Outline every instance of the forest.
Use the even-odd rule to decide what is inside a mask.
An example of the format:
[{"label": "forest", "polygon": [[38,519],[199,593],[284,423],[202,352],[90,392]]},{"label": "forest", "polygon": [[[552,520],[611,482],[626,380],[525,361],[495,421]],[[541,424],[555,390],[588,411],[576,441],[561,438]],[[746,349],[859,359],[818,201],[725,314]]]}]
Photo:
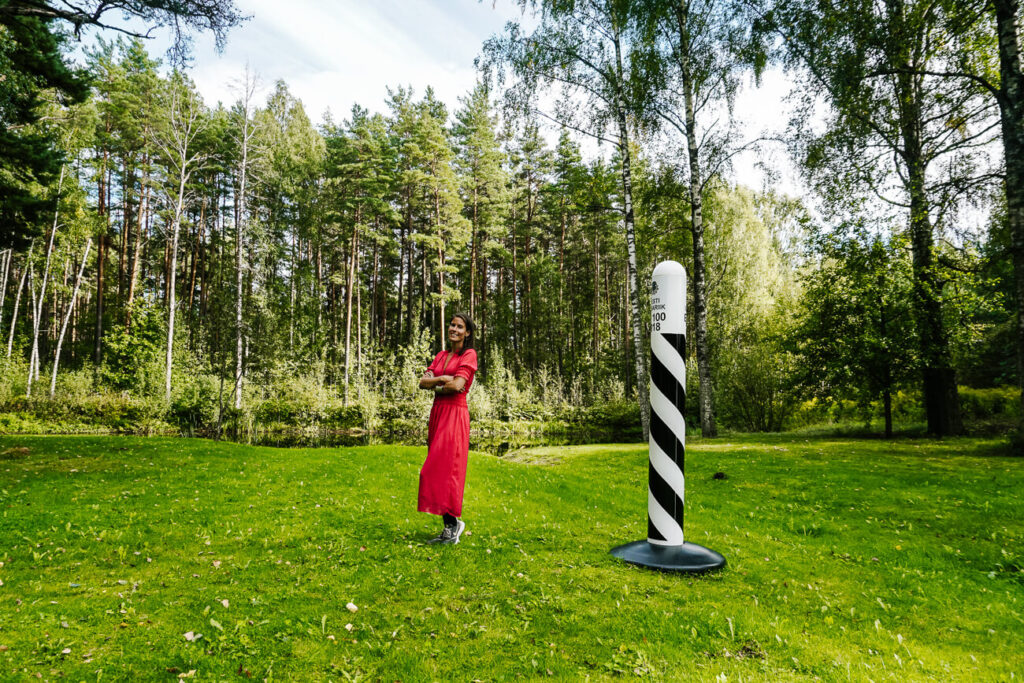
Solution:
[{"label": "forest", "polygon": [[[419,375],[443,342],[451,314],[465,311],[476,323],[480,369],[469,403],[474,423],[485,429],[520,424],[646,432],[650,274],[660,260],[675,259],[688,269],[687,416],[692,432],[775,431],[830,425],[883,433],[1008,433],[1017,444],[1024,331],[1024,89],[1018,0],[844,2],[826,5],[808,0],[538,0],[522,3],[530,22],[513,23],[480,46],[477,84],[454,106],[400,84],[388,84],[385,111],[356,106],[340,120],[312,121],[285,81],[238,73],[232,103],[204,103],[178,51],[155,57],[142,37],[106,28],[82,61],[72,57],[82,26],[105,27],[100,0],[78,15],[56,2],[0,2],[0,303],[0,432],[123,431],[243,432],[259,426],[378,430],[424,425],[430,397],[415,388]],[[221,41],[244,19],[229,0],[200,3],[130,2],[140,21],[174,28],[185,50],[188,31],[212,31]],[[749,139],[738,95],[770,70],[783,70],[792,81],[793,117],[777,138]],[[789,155],[811,192],[802,199],[736,182],[734,162],[739,154],[766,149]]]}]

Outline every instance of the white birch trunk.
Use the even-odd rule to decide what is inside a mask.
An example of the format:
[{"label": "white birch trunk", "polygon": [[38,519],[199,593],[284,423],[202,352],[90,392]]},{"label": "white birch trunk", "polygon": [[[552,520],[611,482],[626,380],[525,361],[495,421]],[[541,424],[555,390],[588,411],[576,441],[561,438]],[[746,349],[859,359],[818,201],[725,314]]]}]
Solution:
[{"label": "white birch trunk", "polygon": [[9,249],[5,252],[5,256],[2,269],[3,273],[2,283],[0,283],[0,324],[2,322],[7,283],[9,278],[11,262],[13,261],[13,249]]},{"label": "white birch trunk", "polygon": [[194,92],[181,88],[175,83],[170,110],[170,127],[166,132],[162,146],[164,153],[170,161],[170,177],[176,180],[177,188],[166,190],[166,196],[173,208],[172,223],[172,233],[166,286],[168,314],[165,372],[165,403],[170,404],[171,398],[173,361],[173,348],[177,306],[176,291],[177,261],[181,223],[186,203],[187,184],[195,168],[202,163],[203,155],[194,151],[194,140],[203,127],[201,119],[202,108]]},{"label": "white birch trunk", "polygon": [[240,142],[241,156],[239,171],[239,184],[236,223],[236,306],[235,314],[236,352],[234,398],[234,408],[240,411],[242,403],[244,358],[243,299],[243,257],[246,219],[246,188],[249,169],[249,145],[254,132],[254,126],[250,116],[250,111],[257,84],[256,79],[250,72],[247,65],[242,86],[242,113],[243,117]]},{"label": "white birch trunk", "polygon": [[168,324],[166,356],[165,389],[165,403],[170,404],[171,397],[173,354],[173,347],[176,306],[176,274],[178,246],[181,218],[183,207],[183,199],[187,174],[183,172],[180,181],[178,199],[176,204],[173,225],[173,233],[171,249],[171,258],[168,287]]},{"label": "white birch trunk", "polygon": [[351,250],[348,267],[346,291],[346,314],[345,337],[345,359],[343,405],[348,404],[350,370],[353,293],[352,291],[355,279],[355,270],[356,254],[358,247],[358,211],[357,219],[353,227],[351,245]]},{"label": "white birch trunk", "polygon": [[[29,270],[29,292],[30,296],[29,309],[31,316],[31,322],[33,330],[38,328],[36,301],[36,292],[34,278],[34,269],[30,263]],[[28,375],[26,397],[31,396],[31,387],[34,375],[34,369],[36,358],[37,347],[33,345],[31,350]]]},{"label": "white birch trunk", "polygon": [[38,380],[40,375],[39,362],[38,338],[41,325],[42,310],[45,299],[51,260],[59,216],[59,206],[61,190],[66,167],[62,164],[58,185],[54,219],[48,244],[40,293],[37,301],[33,293],[33,331],[32,350],[30,360],[29,375],[26,392],[26,396],[31,396],[33,379]]},{"label": "white birch trunk", "polygon": [[[361,351],[363,342],[362,331],[361,287],[357,283],[355,291],[356,300],[357,332],[356,357],[356,372],[359,383],[359,394],[358,398],[362,399],[362,356]],[[355,273],[359,273],[359,254],[357,250],[356,254]]]},{"label": "white birch trunk", "polygon": [[234,399],[234,408],[239,411],[242,402],[243,370],[243,255],[246,174],[247,154],[247,144],[243,144],[242,168],[241,173],[239,195],[239,208],[236,229],[236,312],[235,320],[236,330],[236,357]]},{"label": "white birch trunk", "polygon": [[59,363],[63,340],[70,320],[74,311],[74,307],[80,288],[81,282],[89,253],[91,247],[92,239],[90,236],[87,241],[80,267],[76,276],[73,291],[65,318],[62,325],[57,341],[56,349],[52,371],[50,389],[50,398],[52,399],[55,394],[55,387]]},{"label": "white birch trunk", "polygon": [[643,435],[645,440],[649,438],[650,410],[648,395],[648,377],[646,371],[643,339],[641,327],[640,291],[638,277],[632,197],[631,163],[626,108],[622,91],[622,62],[618,32],[615,36],[616,72],[617,77],[616,94],[616,118],[618,126],[620,152],[622,156],[622,170],[624,217],[628,255],[628,268],[630,291],[634,348],[634,357],[636,372],[638,406],[640,410]]},{"label": "white birch trunk", "polygon": [[31,246],[29,252],[26,257],[26,261],[22,271],[19,286],[17,290],[12,313],[12,317],[7,347],[7,358],[11,357],[18,310],[20,305],[21,296],[27,277],[29,269],[28,265],[31,259]]}]

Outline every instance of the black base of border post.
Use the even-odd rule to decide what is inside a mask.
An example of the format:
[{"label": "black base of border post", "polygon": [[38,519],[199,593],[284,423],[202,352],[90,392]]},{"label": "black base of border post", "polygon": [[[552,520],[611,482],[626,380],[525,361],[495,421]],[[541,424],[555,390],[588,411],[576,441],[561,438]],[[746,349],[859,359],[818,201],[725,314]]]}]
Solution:
[{"label": "black base of border post", "polygon": [[646,539],[614,547],[610,552],[614,556],[628,563],[661,571],[697,574],[724,569],[726,563],[725,558],[717,552],[703,546],[687,542],[680,545],[665,546],[651,544]]}]

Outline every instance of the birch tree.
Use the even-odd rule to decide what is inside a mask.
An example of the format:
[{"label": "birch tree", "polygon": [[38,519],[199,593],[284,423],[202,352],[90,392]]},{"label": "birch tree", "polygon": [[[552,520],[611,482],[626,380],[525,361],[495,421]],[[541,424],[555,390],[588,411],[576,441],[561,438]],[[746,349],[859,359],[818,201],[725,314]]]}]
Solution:
[{"label": "birch tree", "polygon": [[242,402],[245,343],[245,332],[243,320],[245,239],[248,216],[247,205],[247,187],[253,163],[253,144],[257,129],[254,117],[255,107],[255,96],[259,86],[258,78],[247,65],[241,81],[235,85],[240,97],[234,108],[235,124],[235,141],[237,148],[235,215],[236,240],[235,245],[235,353],[234,408],[240,410]]},{"label": "birch tree", "polygon": [[165,374],[165,402],[170,403],[171,397],[174,335],[176,312],[176,280],[179,234],[184,213],[194,198],[189,184],[193,174],[200,170],[207,156],[198,146],[197,138],[204,129],[204,108],[200,98],[193,85],[182,73],[176,71],[169,84],[169,102],[167,106],[167,118],[156,135],[167,171],[162,190],[166,204],[170,212],[170,265],[168,271],[167,294],[168,317]]},{"label": "birch tree", "polygon": [[26,392],[26,396],[31,396],[33,380],[39,378],[39,350],[38,341],[42,315],[49,275],[51,258],[59,222],[60,210],[60,197],[67,165],[62,165],[57,187],[54,217],[48,242],[41,286],[39,295],[37,300],[33,291],[32,296],[33,326],[32,343]]},{"label": "birch tree", "polygon": [[[680,137],[685,148],[684,163],[678,164],[685,168],[690,212],[689,230],[692,238],[692,292],[694,304],[694,336],[700,392],[699,397],[701,433],[706,437],[717,435],[713,378],[708,327],[708,288],[705,252],[705,222],[704,198],[710,184],[718,177],[731,157],[745,146],[738,142],[744,136],[735,128],[732,113],[741,67],[734,46],[738,44],[741,31],[736,15],[726,0],[649,0],[639,3],[637,17],[652,48],[649,60],[645,62],[650,86],[640,94],[647,99],[643,114],[649,126]],[[675,166],[676,144],[670,144],[666,163]]]},{"label": "birch tree", "polygon": [[[935,77],[957,81],[967,87],[976,87],[989,96],[998,108],[1005,169],[1003,188],[1007,209],[1006,219],[1010,234],[1010,253],[1014,275],[1014,296],[1017,312],[1015,340],[1019,387],[1024,391],[1024,57],[1021,52],[1022,30],[1022,7],[1019,0],[972,0],[968,2],[951,2],[939,4],[946,37],[955,50],[955,56],[944,64],[927,65],[912,72],[917,77]],[[1024,402],[1019,413],[1019,432],[1024,434]]]},{"label": "birch tree", "polygon": [[13,305],[12,316],[8,338],[6,355],[8,359],[11,357],[19,307],[29,270],[29,263],[31,259],[32,250],[32,246],[30,246],[24,261],[20,279]]},{"label": "birch tree", "polygon": [[56,350],[54,356],[49,395],[51,399],[55,396],[56,381],[63,342],[69,322],[73,314],[81,283],[91,246],[92,242],[92,238],[90,236],[87,240],[81,263],[74,282],[73,290],[61,328],[57,341]]},{"label": "birch tree", "polygon": [[559,89],[563,98],[554,115],[538,110],[539,115],[559,122],[567,127],[613,145],[621,158],[622,214],[628,257],[628,273],[637,396],[645,440],[649,432],[648,387],[641,319],[640,289],[638,272],[633,201],[631,130],[634,91],[643,85],[636,82],[631,66],[633,57],[627,0],[587,0],[560,2],[553,0],[537,0],[531,4],[538,10],[540,23],[528,36],[519,24],[510,24],[504,35],[491,38],[485,43],[486,67],[496,67],[499,81],[503,80],[503,67],[509,67],[518,81],[506,91],[507,101],[515,108],[534,108],[538,90]]}]

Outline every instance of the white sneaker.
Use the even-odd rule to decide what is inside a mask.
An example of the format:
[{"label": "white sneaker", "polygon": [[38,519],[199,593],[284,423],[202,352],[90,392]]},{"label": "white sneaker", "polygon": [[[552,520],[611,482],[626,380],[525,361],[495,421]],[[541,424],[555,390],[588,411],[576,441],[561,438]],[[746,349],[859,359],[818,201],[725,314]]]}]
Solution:
[{"label": "white sneaker", "polygon": [[455,526],[445,526],[440,535],[428,541],[429,543],[446,544],[458,544],[462,533],[467,525],[460,519],[458,519]]}]

